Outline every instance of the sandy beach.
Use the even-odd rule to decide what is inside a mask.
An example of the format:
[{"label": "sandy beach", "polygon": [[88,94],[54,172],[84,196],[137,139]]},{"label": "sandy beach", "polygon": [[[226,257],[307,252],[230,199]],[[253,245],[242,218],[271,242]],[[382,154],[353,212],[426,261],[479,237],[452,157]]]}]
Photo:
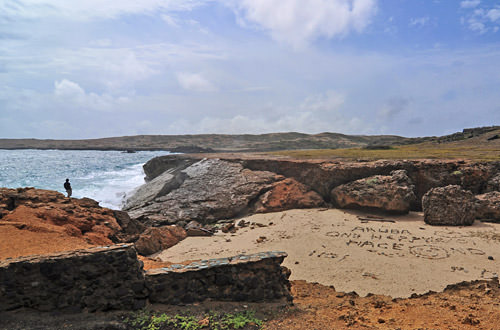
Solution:
[{"label": "sandy beach", "polygon": [[371,215],[363,212],[332,209],[309,209],[253,215],[243,219],[253,225],[239,229],[235,234],[219,232],[211,237],[189,237],[175,246],[155,255],[165,261],[174,262],[234,256],[233,255],[275,250],[289,253],[283,264],[292,271],[291,280],[304,280],[334,286],[337,291],[348,292],[354,291],[363,297],[369,293],[389,295],[393,297],[408,297],[415,293],[422,294],[431,291],[441,291],[449,284],[479,279],[489,279],[498,275],[500,268],[500,224],[477,222],[471,227],[438,227],[425,224],[421,213],[393,216],[380,216],[393,222],[383,222],[376,218],[369,220],[359,220]]}]

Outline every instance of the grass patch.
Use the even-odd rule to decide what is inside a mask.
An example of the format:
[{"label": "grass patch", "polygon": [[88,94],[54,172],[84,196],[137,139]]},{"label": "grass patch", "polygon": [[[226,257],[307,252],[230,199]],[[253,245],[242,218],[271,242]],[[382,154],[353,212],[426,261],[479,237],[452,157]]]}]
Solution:
[{"label": "grass patch", "polygon": [[362,159],[367,160],[390,159],[464,159],[476,161],[500,161],[500,147],[494,147],[483,145],[458,145],[450,143],[444,144],[423,143],[418,144],[399,146],[394,146],[390,149],[374,149],[360,148],[338,149],[297,150],[291,150],[272,152],[270,154],[302,159],[323,159],[342,158],[352,160],[357,160]]},{"label": "grass patch", "polygon": [[144,311],[140,311],[125,319],[124,322],[129,329],[146,330],[227,330],[238,329],[253,330],[262,329],[263,321],[255,317],[255,313],[251,311],[247,311],[238,313],[224,313],[210,312],[199,317],[188,315],[175,315],[171,316],[164,313],[155,313]]}]

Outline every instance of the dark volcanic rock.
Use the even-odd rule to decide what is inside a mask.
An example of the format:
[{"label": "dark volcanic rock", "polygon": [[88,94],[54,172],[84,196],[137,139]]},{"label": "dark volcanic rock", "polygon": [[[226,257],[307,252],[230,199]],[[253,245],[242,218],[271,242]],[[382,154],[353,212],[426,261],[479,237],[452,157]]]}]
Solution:
[{"label": "dark volcanic rock", "polygon": [[456,226],[473,225],[476,216],[474,195],[469,191],[463,190],[459,185],[448,185],[450,186],[433,188],[423,196],[422,202],[424,214],[424,220],[427,224],[434,225],[449,225]]},{"label": "dark volcanic rock", "polygon": [[493,191],[488,193],[479,195],[476,196],[476,213],[477,211],[476,217],[477,219],[486,220],[497,222],[500,222],[500,191]]},{"label": "dark volcanic rock", "polygon": [[411,203],[415,200],[414,187],[404,170],[393,171],[389,176],[378,175],[362,179],[346,184],[337,187],[332,190],[332,199],[340,208],[362,208],[377,209],[388,212],[405,213],[409,212]]},{"label": "dark volcanic rock", "polygon": [[254,199],[270,188],[273,183],[284,178],[271,172],[259,171],[253,171],[243,168],[242,164],[215,159],[204,159],[186,168],[178,173],[176,177],[182,176],[182,183],[175,189],[160,197],[144,200],[135,207],[127,209],[131,217],[150,224],[164,224],[195,220],[203,224],[234,217],[246,210]]}]

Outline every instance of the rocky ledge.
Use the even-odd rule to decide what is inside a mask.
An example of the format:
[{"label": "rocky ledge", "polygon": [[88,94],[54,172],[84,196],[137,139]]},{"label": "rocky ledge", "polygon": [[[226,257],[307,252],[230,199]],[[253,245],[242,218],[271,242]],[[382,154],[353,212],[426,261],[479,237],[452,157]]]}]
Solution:
[{"label": "rocky ledge", "polygon": [[[222,219],[230,219],[254,213],[263,213],[298,208],[328,207],[357,208],[400,213],[422,210],[422,197],[433,188],[455,185],[476,195],[495,192],[498,187],[500,168],[500,162],[472,162],[456,160],[384,160],[369,162],[302,160],[275,158],[269,156],[226,154],[195,154],[189,155],[173,155],[156,158],[144,165],[147,181],[127,203],[124,208],[132,218],[148,225],[159,226],[175,224],[183,226],[194,220],[203,224],[210,224]],[[488,203],[488,212],[472,214],[473,219],[488,216],[491,220],[500,221],[496,209],[499,203]],[[474,201],[479,205],[486,205],[485,196]],[[482,207],[476,207],[467,212],[475,212]]]},{"label": "rocky ledge", "polygon": [[148,228],[136,220],[130,218],[126,212],[108,209],[99,206],[98,202],[88,198],[67,198],[60,192],[30,188],[20,188],[16,189],[0,188],[0,236],[11,238],[3,242],[0,250],[0,259],[36,254],[43,254],[111,244],[115,243],[134,242],[138,252],[143,255],[148,255],[174,245],[186,237],[185,229],[175,226],[167,226],[160,228]]}]

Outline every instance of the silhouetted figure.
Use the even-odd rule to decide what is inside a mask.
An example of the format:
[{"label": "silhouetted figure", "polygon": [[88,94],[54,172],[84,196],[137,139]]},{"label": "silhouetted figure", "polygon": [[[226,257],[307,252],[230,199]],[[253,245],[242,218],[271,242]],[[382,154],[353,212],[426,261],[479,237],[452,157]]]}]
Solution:
[{"label": "silhouetted figure", "polygon": [[72,194],[72,190],[71,185],[68,178],[67,180],[66,178],[66,182],[64,183],[64,187],[67,193],[67,197],[70,198]]}]

